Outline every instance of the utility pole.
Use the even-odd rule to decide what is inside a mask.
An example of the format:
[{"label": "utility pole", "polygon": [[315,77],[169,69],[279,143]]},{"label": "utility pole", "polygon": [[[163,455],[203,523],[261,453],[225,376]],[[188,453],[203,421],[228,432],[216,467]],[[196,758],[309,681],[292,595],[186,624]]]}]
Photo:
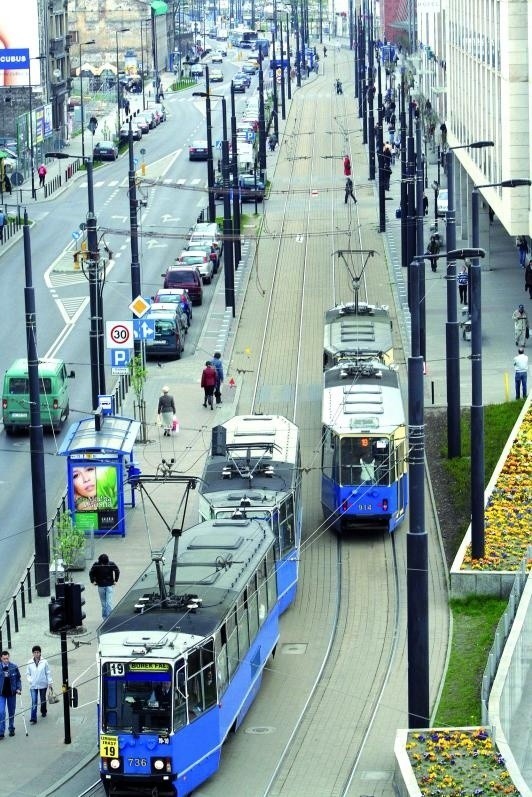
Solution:
[{"label": "utility pole", "polygon": [[231,162],[233,189],[232,193],[233,199],[233,218],[232,222],[233,232],[233,246],[234,258],[233,256],[234,269],[237,270],[241,259],[240,218],[239,187],[237,148],[237,127],[236,118],[235,95],[233,82],[231,82],[231,139],[232,157]]},{"label": "utility pole", "polygon": [[[128,141],[129,167],[128,174],[128,187],[130,216],[131,264],[131,288],[132,302],[141,294],[141,282],[138,239],[138,224],[137,201],[132,128],[132,122],[130,118],[129,122]],[[134,339],[134,352],[135,356],[141,353],[141,341]]]},{"label": "utility pole", "polygon": [[41,415],[38,366],[35,291],[32,282],[32,270],[30,230],[27,212],[25,209],[23,230],[25,275],[25,291],[26,335],[30,405],[30,451],[35,553],[35,578],[37,594],[41,597],[50,596],[50,582],[49,567],[50,561],[47,534],[47,514],[43,431]]}]

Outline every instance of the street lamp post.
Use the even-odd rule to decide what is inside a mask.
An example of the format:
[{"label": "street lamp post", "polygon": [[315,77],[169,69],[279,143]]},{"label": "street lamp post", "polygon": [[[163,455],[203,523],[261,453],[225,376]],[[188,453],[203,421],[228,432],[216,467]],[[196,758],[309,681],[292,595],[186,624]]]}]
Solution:
[{"label": "street lamp post", "polygon": [[[460,396],[459,330],[457,294],[457,282],[456,263],[448,258],[446,275],[447,285],[446,357],[447,425],[448,458],[460,457],[461,453],[461,441],[460,418],[461,407]],[[495,145],[493,141],[480,141],[449,148],[446,155],[448,195],[448,207],[446,217],[446,242],[448,250],[454,250],[456,246],[456,223],[454,197],[454,149],[476,149]]]},{"label": "street lamp post", "polygon": [[424,266],[424,260],[435,261],[441,256],[454,261],[472,257],[483,257],[486,253],[480,249],[453,250],[437,255],[419,255],[414,257],[409,267],[411,311],[411,354],[408,363],[409,476],[410,525],[407,534],[407,618],[408,640],[408,698],[409,728],[428,727],[430,718],[428,604],[428,537],[425,525],[425,462],[423,360],[421,353],[420,292],[420,271]]},{"label": "street lamp post", "polygon": [[231,81],[231,141],[232,157],[231,161],[233,188],[233,253],[234,251],[233,261],[235,270],[237,270],[241,259],[240,222],[240,206],[238,193],[238,181],[237,134],[236,111],[234,85]]},{"label": "street lamp post", "polygon": [[[28,71],[29,108],[29,128],[30,150],[31,189],[31,193],[32,199],[36,199],[35,177],[34,172],[34,147],[33,124],[33,115],[32,92],[33,86],[31,80],[31,67]],[[41,61],[45,59],[45,56],[39,54],[39,56],[29,58],[30,62],[34,60]]]},{"label": "street lamp post", "polygon": [[120,33],[124,33],[129,31],[129,28],[122,28],[115,31],[116,51],[116,64],[117,106],[117,136],[119,136],[121,123],[120,118],[121,97],[120,94],[119,67],[118,35]]},{"label": "street lamp post", "polygon": [[83,86],[82,63],[82,46],[86,46],[95,44],[95,40],[93,39],[86,42],[80,43],[79,44],[80,80],[80,101],[81,123],[81,132],[82,154],[83,161],[85,158],[85,149],[84,134],[85,130],[84,117],[84,107]]},{"label": "street lamp post", "polygon": [[[94,196],[93,161],[89,158],[84,159],[87,175],[88,210],[86,220],[88,255],[88,268],[90,319],[90,333],[89,337],[90,345],[91,375],[91,395],[93,411],[97,410],[99,403],[99,396],[105,393],[105,373],[104,350],[103,317],[102,289],[100,284],[99,261],[99,251],[97,233],[97,222],[95,213]],[[72,158],[80,161],[80,156],[72,156],[62,152],[49,152],[45,157],[60,159]]]},{"label": "street lamp post", "polygon": [[279,22],[280,48],[281,76],[281,116],[282,120],[286,120],[286,107],[285,84],[285,79],[291,79],[287,75],[284,66],[284,50],[283,27],[282,13]]},{"label": "street lamp post", "polygon": [[223,137],[222,142],[222,177],[224,212],[223,226],[224,254],[225,298],[226,308],[231,306],[233,318],[235,314],[234,273],[232,233],[231,202],[230,193],[229,146],[225,95],[209,94],[209,92],[193,92],[193,96],[205,97],[207,102],[211,96],[222,100]]},{"label": "street lamp post", "polygon": [[[471,469],[471,533],[472,559],[483,558],[485,549],[484,479],[485,475],[484,444],[484,415],[482,389],[482,341],[481,318],[481,271],[478,257],[473,256],[471,260],[469,294],[471,305],[471,363],[472,389],[470,439]],[[474,186],[472,193],[472,247],[479,247],[479,219],[480,189],[492,187],[512,188],[532,185],[532,180],[517,178],[499,182]]]}]

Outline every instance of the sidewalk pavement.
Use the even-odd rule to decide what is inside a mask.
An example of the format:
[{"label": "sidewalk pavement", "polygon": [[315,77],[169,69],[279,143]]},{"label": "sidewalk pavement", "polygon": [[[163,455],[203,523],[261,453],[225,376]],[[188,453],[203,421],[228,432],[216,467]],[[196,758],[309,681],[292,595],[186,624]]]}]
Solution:
[{"label": "sidewalk pavement", "polygon": [[[149,443],[135,448],[135,456],[143,474],[154,474],[164,458],[183,474],[200,476],[204,457],[210,448],[212,426],[233,416],[237,409],[240,390],[238,372],[232,370],[231,358],[247,284],[253,263],[253,243],[248,241],[244,244],[243,261],[236,274],[236,322],[225,307],[223,272],[218,275],[213,300],[194,355],[172,366],[152,370],[145,390]],[[97,754],[96,709],[97,687],[97,630],[100,620],[100,607],[97,589],[88,583],[88,562],[86,571],[76,574],[75,581],[85,584],[86,617],[84,632],[68,639],[69,682],[79,690],[79,706],[71,711],[72,744],[64,745],[62,703],[50,706],[47,718],[29,727],[29,737],[25,739],[21,708],[29,719],[25,666],[30,657],[32,644],[40,644],[51,665],[56,691],[61,691],[61,662],[58,638],[48,632],[48,599],[36,599],[27,609],[27,618],[21,621],[21,631],[15,635],[11,659],[19,665],[24,682],[23,696],[18,701],[15,739],[5,738],[0,744],[4,761],[9,757],[6,797],[71,796],[73,792],[61,784]],[[496,222],[490,230],[490,259],[483,269],[485,319],[484,325],[485,400],[492,401],[504,400],[504,369],[509,371],[513,354],[511,309],[523,299],[523,280],[511,239]],[[92,559],[105,550],[122,571],[115,593],[115,604],[127,590],[149,562],[150,550],[162,547],[170,536],[153,508],[139,496],[136,509],[127,509],[127,537],[96,540]],[[427,274],[428,364],[426,391],[430,395],[430,383],[435,382],[435,404],[445,404],[444,350],[445,282],[439,268],[435,275]],[[204,408],[199,379],[204,362],[216,350],[222,351],[226,375],[222,404],[213,411]],[[398,262],[400,224],[394,219],[399,193],[399,167],[395,165],[390,193],[394,200],[387,203],[387,232],[385,237],[399,293],[404,289],[404,273]],[[155,422],[157,401],[164,384],[168,384],[176,399],[180,421],[180,433],[166,438]],[[181,488],[163,483],[147,486],[162,516],[180,522],[178,511]],[[361,205],[374,227],[377,213],[377,193],[367,186]],[[188,518],[197,517],[197,492],[190,495]],[[461,351],[465,366],[468,360],[470,344],[462,340]],[[468,376],[463,366],[463,402],[467,401]],[[133,395],[129,393],[126,412],[133,412]],[[267,206],[270,215],[277,200],[274,195]],[[279,156],[279,148],[270,161],[270,169]],[[310,186],[314,169],[309,169],[307,179]],[[229,387],[229,379],[234,376],[235,386]],[[239,363],[246,354],[238,351]],[[432,177],[429,165],[429,185]]]}]

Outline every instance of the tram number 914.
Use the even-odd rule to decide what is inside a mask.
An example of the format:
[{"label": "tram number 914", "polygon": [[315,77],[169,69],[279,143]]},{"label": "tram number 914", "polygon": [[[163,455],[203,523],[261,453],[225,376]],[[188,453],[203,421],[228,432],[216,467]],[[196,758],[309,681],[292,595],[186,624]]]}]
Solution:
[{"label": "tram number 914", "polygon": [[359,503],[357,507],[359,511],[371,511],[374,509],[373,508],[372,504]]}]

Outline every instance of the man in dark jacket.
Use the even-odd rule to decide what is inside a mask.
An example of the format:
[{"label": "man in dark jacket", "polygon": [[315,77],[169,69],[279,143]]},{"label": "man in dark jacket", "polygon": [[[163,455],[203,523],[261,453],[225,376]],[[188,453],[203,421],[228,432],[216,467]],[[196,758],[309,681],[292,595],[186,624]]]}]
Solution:
[{"label": "man in dark jacket", "polygon": [[8,716],[9,726],[9,736],[15,736],[15,731],[14,720],[16,709],[16,697],[21,694],[21,678],[19,670],[16,664],[9,661],[9,652],[5,650],[1,652],[1,665],[2,669],[1,674],[2,679],[0,686],[0,740],[4,739],[5,733],[6,707]]},{"label": "man in dark jacket", "polygon": [[92,566],[89,575],[91,583],[97,584],[102,608],[102,618],[105,619],[110,615],[112,608],[113,585],[118,582],[120,572],[116,564],[109,560],[108,554],[101,553],[97,561]]},{"label": "man in dark jacket", "polygon": [[221,385],[224,380],[223,364],[221,358],[221,352],[215,352],[213,358],[211,362],[212,366],[215,368],[217,376],[217,382],[215,387],[214,394],[216,400],[216,404],[222,404],[221,395]]}]

